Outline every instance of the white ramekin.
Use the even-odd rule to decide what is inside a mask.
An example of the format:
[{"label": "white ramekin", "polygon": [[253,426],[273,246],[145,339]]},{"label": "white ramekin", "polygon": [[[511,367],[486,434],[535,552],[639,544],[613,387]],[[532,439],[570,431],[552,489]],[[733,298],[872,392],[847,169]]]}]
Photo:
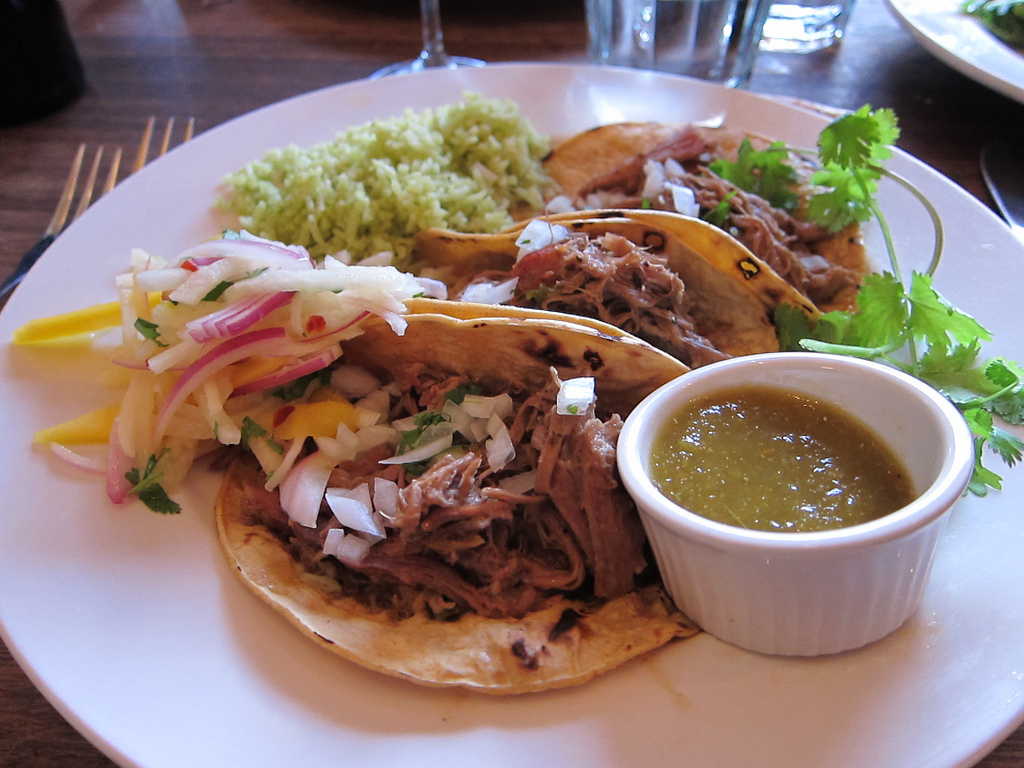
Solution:
[{"label": "white ramekin", "polygon": [[[962,416],[937,390],[893,368],[844,356],[796,352],[746,356],[706,366],[686,374],[654,391],[628,416],[618,442],[618,467],[625,486],[636,502],[667,589],[679,608],[709,633],[739,647],[768,654],[809,656],[847,651],[885,637],[904,623],[918,607],[928,577],[937,542],[950,510],[969,483],[974,461],[972,436]],[[718,523],[686,510],[661,493],[649,477],[651,446],[662,424],[688,400],[739,383],[782,387],[831,402],[863,422],[885,441],[903,461],[919,494],[911,504],[878,520],[832,531],[797,533],[755,531]]]}]

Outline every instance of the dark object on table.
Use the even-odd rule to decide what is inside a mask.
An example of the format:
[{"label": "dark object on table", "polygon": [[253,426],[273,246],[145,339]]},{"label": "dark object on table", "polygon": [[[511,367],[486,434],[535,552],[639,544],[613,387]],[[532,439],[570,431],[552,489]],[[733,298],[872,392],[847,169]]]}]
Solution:
[{"label": "dark object on table", "polygon": [[0,126],[26,122],[42,117],[72,102],[85,90],[84,71],[68,29],[62,7],[57,0],[0,0]]}]

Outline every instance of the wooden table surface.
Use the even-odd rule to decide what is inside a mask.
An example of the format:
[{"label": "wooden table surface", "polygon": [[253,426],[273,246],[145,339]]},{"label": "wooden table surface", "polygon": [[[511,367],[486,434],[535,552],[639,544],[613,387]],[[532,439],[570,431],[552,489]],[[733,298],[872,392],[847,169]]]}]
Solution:
[{"label": "wooden table surface", "polygon": [[[418,4],[410,0],[64,0],[65,12],[88,76],[86,94],[64,110],[30,124],[0,128],[0,273],[6,274],[44,231],[78,142],[135,145],[146,116],[195,115],[200,132],[260,106],[310,90],[366,76],[389,62],[413,57],[419,50]],[[979,151],[991,139],[1019,140],[1024,134],[1024,106],[962,76],[923,51],[897,22],[881,0],[859,0],[845,40],[837,51],[808,55],[761,55],[749,90],[797,97],[847,109],[865,104],[896,109],[903,131],[899,144],[989,204],[978,166]],[[444,0],[443,11],[448,52],[495,61],[586,61],[582,0]],[[0,645],[0,768],[108,768],[113,764],[60,717]],[[1024,766],[1024,731],[1021,727],[979,764],[985,768]]]}]

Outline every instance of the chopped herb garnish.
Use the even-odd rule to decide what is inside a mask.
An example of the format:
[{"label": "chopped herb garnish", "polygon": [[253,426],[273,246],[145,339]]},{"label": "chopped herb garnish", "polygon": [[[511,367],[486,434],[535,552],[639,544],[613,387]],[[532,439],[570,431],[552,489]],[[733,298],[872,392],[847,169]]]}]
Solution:
[{"label": "chopped herb garnish", "polygon": [[[448,416],[441,412],[427,410],[413,415],[412,419],[415,429],[400,431],[400,441],[396,453],[400,455],[407,452],[418,444],[427,428],[450,420]],[[404,465],[408,471],[410,465]]]},{"label": "chopped herb garnish", "polygon": [[711,224],[720,228],[724,227],[731,208],[730,201],[738,193],[734,190],[728,193],[715,207],[701,216],[704,220]]},{"label": "chopped herb garnish", "polygon": [[203,297],[202,301],[217,301],[223,294],[233,283],[232,281],[222,281],[212,289]]},{"label": "chopped herb garnish", "polygon": [[300,398],[305,395],[310,385],[315,382],[322,386],[326,386],[330,379],[331,372],[326,367],[320,370],[298,378],[287,384],[274,389],[269,392],[271,396],[280,398],[286,402]]},{"label": "chopped herb garnish", "polygon": [[481,395],[483,391],[479,385],[474,383],[465,382],[446,392],[446,399],[457,405],[461,405],[467,395]]},{"label": "chopped herb garnish", "polygon": [[[782,347],[836,353],[887,363],[916,377],[936,388],[962,412],[975,437],[975,467],[969,490],[982,497],[990,488],[1001,489],[1001,478],[982,464],[986,446],[1011,468],[1024,454],[1024,442],[997,426],[993,415],[1012,425],[1024,425],[1024,371],[1018,363],[1001,357],[979,362],[981,342],[991,340],[991,335],[976,319],[952,306],[933,288],[933,276],[938,265],[942,241],[941,224],[932,206],[908,183],[881,167],[880,161],[891,156],[890,144],[899,136],[894,113],[889,110],[871,111],[867,106],[836,121],[824,130],[819,143],[824,170],[812,178],[817,182],[837,185],[813,197],[807,214],[820,214],[831,230],[874,214],[882,230],[892,271],[868,275],[857,296],[855,310],[826,313],[813,325],[800,310],[781,305],[774,315]],[[902,184],[927,206],[937,229],[935,251],[926,273],[912,272],[908,284],[903,281],[887,222],[875,199],[877,182],[884,174]]]},{"label": "chopped herb garnish", "polygon": [[243,448],[251,451],[250,444],[252,440],[264,437],[268,434],[266,429],[264,428],[250,417],[246,415],[243,419],[241,427],[241,436],[240,443]]},{"label": "chopped herb garnish", "polygon": [[538,288],[526,291],[526,297],[531,301],[541,304],[545,301],[550,294],[552,289],[550,286],[544,285],[540,285]]},{"label": "chopped herb garnish", "polygon": [[180,505],[170,499],[159,482],[163,475],[162,471],[157,470],[158,461],[167,451],[166,450],[159,456],[151,455],[142,471],[135,467],[125,473],[125,477],[132,486],[128,493],[137,496],[152,511],[163,514],[178,514],[181,510]]},{"label": "chopped herb garnish", "polygon": [[143,318],[139,318],[135,321],[134,326],[139,333],[145,338],[153,342],[160,347],[166,347],[169,345],[161,339],[158,325]]},{"label": "chopped herb garnish", "polygon": [[799,200],[795,190],[797,175],[794,169],[785,162],[789,156],[789,150],[783,142],[774,142],[765,150],[755,150],[748,139],[742,139],[736,162],[721,158],[714,160],[709,167],[712,172],[729,181],[744,190],[757,194],[770,202],[773,206],[787,210],[793,210]]}]

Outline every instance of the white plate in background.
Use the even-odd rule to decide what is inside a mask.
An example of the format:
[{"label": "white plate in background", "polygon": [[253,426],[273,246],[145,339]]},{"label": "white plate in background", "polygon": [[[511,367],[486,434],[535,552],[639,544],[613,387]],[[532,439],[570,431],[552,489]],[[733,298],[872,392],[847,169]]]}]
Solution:
[{"label": "white plate in background", "polygon": [[977,19],[960,12],[960,0],[885,0],[899,20],[923,47],[939,59],[968,77],[1024,104],[1024,54],[1015,50],[995,36]]}]

